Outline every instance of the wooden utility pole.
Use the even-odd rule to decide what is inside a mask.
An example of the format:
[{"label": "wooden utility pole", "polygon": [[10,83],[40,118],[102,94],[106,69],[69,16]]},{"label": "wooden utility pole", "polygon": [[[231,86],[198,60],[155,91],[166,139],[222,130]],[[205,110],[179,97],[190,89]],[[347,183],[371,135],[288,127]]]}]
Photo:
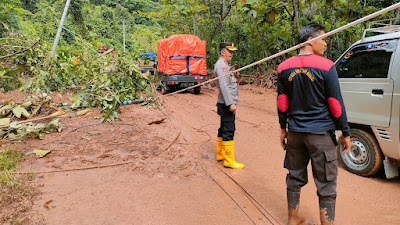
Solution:
[{"label": "wooden utility pole", "polygon": [[125,20],[123,20],[123,52],[125,52]]},{"label": "wooden utility pole", "polygon": [[51,54],[51,57],[53,57],[55,56],[55,52],[60,39],[61,34],[63,27],[64,22],[67,15],[68,9],[70,5],[71,0],[67,0],[66,3],[62,17],[59,25],[55,40],[53,46]]}]

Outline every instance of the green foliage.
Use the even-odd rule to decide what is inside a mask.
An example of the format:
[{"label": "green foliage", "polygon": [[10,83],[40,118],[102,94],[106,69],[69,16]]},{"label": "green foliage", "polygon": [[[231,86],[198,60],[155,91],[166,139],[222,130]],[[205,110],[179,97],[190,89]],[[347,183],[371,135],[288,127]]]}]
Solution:
[{"label": "green foliage", "polygon": [[79,29],[79,33],[80,35],[84,35],[86,34],[85,23],[83,15],[83,9],[84,1],[86,0],[73,0],[71,3],[70,14],[71,12],[73,24]]},{"label": "green foliage", "polygon": [[19,26],[19,21],[18,16],[21,15],[30,15],[32,14],[28,11],[21,8],[20,7],[20,1],[18,0],[2,0],[2,2],[0,2],[0,37],[6,36],[4,34],[11,29],[20,27]]},{"label": "green foliage", "polygon": [[26,203],[30,200],[34,193],[34,188],[31,186],[29,181],[33,179],[33,173],[21,174],[17,174],[17,164],[25,159],[22,151],[18,150],[9,147],[0,151],[0,208],[4,209],[6,208],[10,209],[11,207],[13,210],[9,212],[2,214],[0,218],[0,224],[21,224],[21,221],[27,222],[29,224],[30,223],[28,219],[21,220],[21,214],[27,210]]},{"label": "green foliage", "polygon": [[157,41],[162,39],[159,29],[154,27],[150,27],[142,25],[137,25],[132,35],[132,40],[134,40],[132,44],[138,49],[142,50],[143,51],[148,51],[156,53],[157,51]]},{"label": "green foliage", "polygon": [[[239,47],[239,51],[235,53],[232,63],[243,66],[291,47],[297,44],[297,33],[299,27],[310,23],[320,23],[326,27],[326,31],[330,31],[399,1],[363,0],[348,1],[338,0],[321,1],[311,0],[304,1],[296,0],[249,0],[245,1],[201,0],[197,1],[187,0],[163,0],[165,7],[159,12],[159,23],[165,28],[162,34],[168,36],[175,33],[183,33],[196,34],[207,41],[207,53],[208,67],[212,68],[218,57],[218,43],[222,41],[232,41]],[[334,60],[353,43],[361,37],[363,29],[367,27],[365,23],[328,38],[327,57]],[[393,17],[399,17],[399,9],[381,16],[375,20]],[[277,64],[287,57],[297,53],[293,52],[285,56],[268,62],[272,66]]]},{"label": "green foliage", "polygon": [[[13,64],[13,68],[0,68],[0,79],[1,91],[9,91],[19,87],[24,83],[22,90],[44,92],[58,91],[74,93],[74,107],[84,104],[101,109],[105,120],[118,118],[119,107],[124,100],[134,100],[154,91],[150,84],[152,79],[141,76],[137,64],[139,54],[148,51],[157,52],[156,41],[174,34],[181,33],[197,35],[207,42],[207,55],[208,67],[212,69],[219,56],[218,44],[222,41],[233,41],[238,48],[232,63],[241,67],[291,47],[297,43],[297,33],[300,26],[313,22],[322,24],[330,31],[396,2],[376,0],[356,0],[352,1],[336,0],[317,1],[313,0],[302,1],[298,0],[164,0],[76,0],[72,2],[57,51],[57,58],[51,60],[49,55],[60,18],[63,12],[65,1],[51,0],[3,0],[4,4],[0,4],[0,35],[9,37],[5,43],[0,40],[0,55],[11,55],[5,58]],[[362,24],[329,38],[326,56],[334,61],[350,44],[359,39],[366,24]],[[126,41],[126,53],[113,56],[96,56],[94,52],[104,44],[122,53],[123,45],[123,23],[125,23]],[[286,57],[296,54],[292,52],[285,56],[275,59],[260,67],[251,69],[249,73],[267,71],[269,67],[273,68]],[[383,19],[399,15],[399,10],[381,16],[376,19]],[[79,62],[74,65],[76,58]]]},{"label": "green foliage", "polygon": [[78,52],[74,55],[63,54],[59,57],[48,62],[41,56],[48,55],[40,47],[33,49],[31,54],[25,54],[25,61],[31,63],[31,72],[36,76],[24,85],[24,90],[35,92],[50,92],[54,91],[76,93],[73,108],[87,104],[91,107],[96,107],[101,109],[104,121],[117,119],[119,107],[124,100],[133,100],[142,97],[146,94],[154,92],[147,78],[140,75],[140,70],[137,64],[137,59],[130,56],[117,55],[115,56],[94,56],[86,52]]},{"label": "green foliage", "polygon": [[[88,0],[78,0],[72,2],[60,43],[57,49],[57,58],[49,59],[53,39],[56,33],[58,21],[63,11],[65,1],[51,1],[37,0],[33,5],[38,8],[35,13],[28,18],[20,20],[20,34],[9,33],[11,41],[0,45],[0,53],[12,52],[8,58],[16,68],[8,68],[0,71],[0,84],[3,91],[10,91],[20,86],[23,80],[27,81],[20,89],[31,92],[50,92],[54,91],[75,93],[75,108],[84,104],[101,109],[104,121],[117,119],[119,107],[124,100],[133,100],[153,92],[149,79],[140,75],[137,55],[142,52],[149,51],[156,51],[156,43],[160,38],[159,33],[160,27],[142,25],[138,22],[130,11],[139,10],[150,13],[156,10],[160,3],[156,1],[131,0],[127,1],[98,1],[96,6]],[[126,37],[126,54],[118,53],[114,56],[104,56],[98,57],[92,50],[96,51],[99,46],[106,45],[112,48],[122,50],[122,23],[125,19]],[[23,54],[18,54],[20,49],[3,49],[7,46],[19,46],[24,49]],[[142,13],[139,17],[145,17],[149,24],[155,24],[152,18]],[[79,62],[74,65],[76,58]]]},{"label": "green foliage", "polygon": [[0,151],[0,170],[1,172],[10,171],[16,171],[17,163],[23,160],[23,154],[20,152],[10,148],[6,148],[6,149]]},{"label": "green foliage", "polygon": [[36,4],[40,1],[38,0],[21,0],[21,4],[23,9],[30,11],[31,13],[35,13],[37,10],[38,9]]},{"label": "green foliage", "polygon": [[6,92],[14,90],[20,87],[21,83],[22,84],[19,78],[20,77],[21,69],[22,68],[4,68],[0,63],[0,92]]}]

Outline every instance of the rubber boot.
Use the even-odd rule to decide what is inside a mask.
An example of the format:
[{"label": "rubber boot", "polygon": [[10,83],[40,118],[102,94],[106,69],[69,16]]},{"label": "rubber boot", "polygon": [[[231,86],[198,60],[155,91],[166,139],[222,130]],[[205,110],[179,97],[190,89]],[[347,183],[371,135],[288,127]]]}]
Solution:
[{"label": "rubber boot", "polygon": [[224,163],[224,167],[227,168],[239,169],[244,168],[244,164],[236,162],[234,156],[234,142],[233,140],[231,141],[223,141],[222,143],[224,156],[225,158]]},{"label": "rubber boot", "polygon": [[320,211],[320,217],[321,225],[334,225],[335,215],[335,201],[321,201],[320,199],[319,203]]},{"label": "rubber boot", "polygon": [[222,142],[222,137],[217,137],[216,148],[216,160],[219,162],[224,160],[225,158],[223,153]]},{"label": "rubber boot", "polygon": [[287,190],[287,194],[288,210],[288,225],[299,225],[302,221],[300,217],[299,210],[299,204],[300,196],[300,192],[294,192]]}]

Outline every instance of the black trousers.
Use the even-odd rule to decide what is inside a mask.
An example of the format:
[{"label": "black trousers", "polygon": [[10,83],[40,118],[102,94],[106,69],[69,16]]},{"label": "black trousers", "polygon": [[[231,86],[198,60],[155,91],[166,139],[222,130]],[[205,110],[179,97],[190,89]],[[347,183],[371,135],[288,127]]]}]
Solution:
[{"label": "black trousers", "polygon": [[233,113],[229,110],[229,106],[227,106],[223,104],[217,103],[217,112],[219,116],[220,114],[220,127],[218,130],[218,137],[222,137],[223,142],[224,141],[229,141],[234,140],[235,126],[235,114]]},{"label": "black trousers", "polygon": [[333,141],[331,135],[327,132],[319,134],[309,133],[302,133],[289,131],[287,135],[287,139],[286,154],[284,163],[284,167],[288,169],[289,172],[286,179],[287,189],[294,192],[299,192],[302,187],[308,183],[307,165],[311,159],[313,177],[317,188],[317,194],[320,199],[324,201],[332,201],[336,199],[337,173],[338,164],[337,163],[337,152]]}]

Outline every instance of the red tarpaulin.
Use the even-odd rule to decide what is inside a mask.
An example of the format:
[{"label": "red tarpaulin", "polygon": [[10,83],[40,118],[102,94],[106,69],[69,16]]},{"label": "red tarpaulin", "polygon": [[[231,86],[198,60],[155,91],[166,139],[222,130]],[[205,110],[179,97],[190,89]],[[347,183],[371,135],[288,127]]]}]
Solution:
[{"label": "red tarpaulin", "polygon": [[186,74],[191,75],[196,74],[203,75],[207,75],[206,56],[206,42],[199,39],[201,38],[194,35],[188,35],[183,34],[179,35],[174,35],[166,39],[161,40],[157,42],[157,46],[158,50],[157,57],[158,59],[157,70],[167,75],[179,74],[186,75]]}]

